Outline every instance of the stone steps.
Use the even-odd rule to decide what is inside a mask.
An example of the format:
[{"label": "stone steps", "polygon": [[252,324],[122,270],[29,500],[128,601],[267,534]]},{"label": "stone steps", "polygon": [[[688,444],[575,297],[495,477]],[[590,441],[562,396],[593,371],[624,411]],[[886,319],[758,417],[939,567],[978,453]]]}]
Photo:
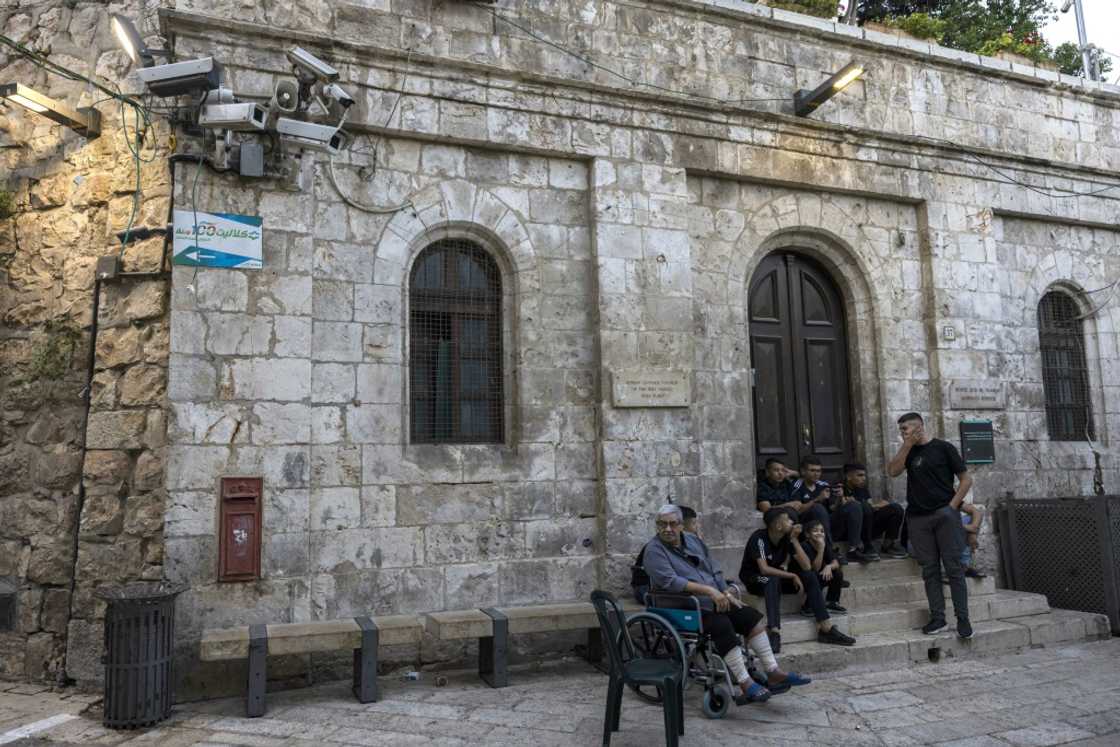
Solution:
[{"label": "stone steps", "polygon": [[[916,629],[928,622],[928,604],[923,600],[871,606],[832,617],[833,623],[841,630],[858,638],[869,634]],[[1046,599],[1043,595],[1004,590],[969,597],[969,619],[974,623],[997,619],[1004,617],[1045,614],[1049,609]],[[783,644],[815,641],[817,636],[816,621],[798,614],[782,616],[781,629]],[[955,614],[951,600],[946,596],[947,620],[955,621]]]},{"label": "stone steps", "polygon": [[1017,650],[1028,647],[1108,638],[1110,634],[1108,619],[1104,615],[1063,610],[1053,610],[1043,613],[973,622],[974,634],[968,641],[957,638],[952,621],[946,631],[928,637],[916,629],[890,630],[860,635],[854,647],[844,647],[822,644],[812,641],[786,643],[783,629],[783,646],[778,658],[783,668],[809,674],[855,666],[876,669],[908,665],[913,662],[928,662],[948,658]]},{"label": "stone steps", "polygon": [[[868,578],[858,578],[851,581],[851,587],[844,590],[839,603],[852,611],[866,608],[891,604],[921,601],[925,600],[924,582],[919,578],[899,576],[880,579]],[[990,595],[996,592],[995,579],[990,577],[982,579],[966,579],[970,596]],[[796,614],[803,604],[804,594],[783,594],[781,609],[783,615]],[[748,594],[744,596],[744,600],[761,611],[765,611],[765,601],[762,597]],[[948,586],[944,586],[946,596],[948,596]]]}]

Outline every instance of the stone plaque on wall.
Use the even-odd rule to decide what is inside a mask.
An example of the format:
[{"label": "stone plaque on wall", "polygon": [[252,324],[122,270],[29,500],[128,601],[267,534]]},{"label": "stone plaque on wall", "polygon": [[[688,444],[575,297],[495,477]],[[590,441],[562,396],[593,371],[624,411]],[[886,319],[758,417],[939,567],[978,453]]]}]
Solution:
[{"label": "stone plaque on wall", "polygon": [[638,369],[613,372],[612,376],[613,390],[613,406],[621,408],[686,407],[690,404],[690,385],[688,373],[683,371]]},{"label": "stone plaque on wall", "polygon": [[1003,382],[983,380],[958,380],[953,382],[951,389],[951,409],[958,410],[1001,410],[1006,408]]}]

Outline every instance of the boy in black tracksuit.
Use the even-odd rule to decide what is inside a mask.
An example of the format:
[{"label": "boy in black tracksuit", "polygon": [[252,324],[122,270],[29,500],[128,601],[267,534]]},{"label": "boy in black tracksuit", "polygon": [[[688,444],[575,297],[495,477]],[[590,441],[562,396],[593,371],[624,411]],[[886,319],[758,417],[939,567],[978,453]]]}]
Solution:
[{"label": "boy in black tracksuit", "polygon": [[[818,521],[813,520],[806,523],[800,542],[805,555],[809,561],[810,568],[806,569],[815,572],[822,586],[827,589],[825,596],[826,608],[834,614],[844,614],[848,611],[839,602],[842,591],[847,585],[844,580],[842,570],[824,530],[824,526]],[[813,615],[812,610],[807,603],[801,610],[803,615]]]},{"label": "boy in black tracksuit", "polygon": [[[797,540],[802,526],[793,523],[794,511],[781,507],[773,507],[764,514],[765,527],[752,534],[745,549],[739,573],[739,577],[751,594],[765,597],[768,633],[772,650],[780,651],[780,610],[782,594],[805,592],[807,605],[811,606],[818,625],[818,642],[849,646],[854,645],[854,639],[839,631],[831,622],[817,574],[810,570],[810,563]],[[786,569],[787,562],[792,562],[791,568]]]}]

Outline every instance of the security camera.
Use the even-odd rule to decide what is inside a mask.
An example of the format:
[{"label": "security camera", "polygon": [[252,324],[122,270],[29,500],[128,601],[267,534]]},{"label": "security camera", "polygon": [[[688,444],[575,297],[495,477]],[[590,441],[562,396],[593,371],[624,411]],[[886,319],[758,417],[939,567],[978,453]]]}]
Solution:
[{"label": "security camera", "polygon": [[356,102],[343,88],[336,83],[328,83],[321,88],[324,96],[335,101],[346,110]]},{"label": "security camera", "polygon": [[209,91],[219,88],[222,66],[211,57],[197,59],[138,69],[136,74],[145,84],[150,92],[160,97],[172,97],[200,91]]},{"label": "security camera", "polygon": [[296,69],[298,76],[302,78],[311,78],[319,80],[324,83],[330,83],[338,80],[340,76],[337,70],[301,47],[297,46],[287,52],[287,57]]},{"label": "security camera", "polygon": [[229,130],[234,131],[259,131],[265,129],[268,117],[268,111],[257,103],[247,102],[228,104],[208,104],[203,107],[199,117],[199,125],[203,127]]},{"label": "security camera", "polygon": [[279,117],[276,124],[276,131],[282,144],[291,145],[300,149],[320,151],[334,155],[340,152],[348,143],[348,139],[338,126],[322,125],[284,117]]}]

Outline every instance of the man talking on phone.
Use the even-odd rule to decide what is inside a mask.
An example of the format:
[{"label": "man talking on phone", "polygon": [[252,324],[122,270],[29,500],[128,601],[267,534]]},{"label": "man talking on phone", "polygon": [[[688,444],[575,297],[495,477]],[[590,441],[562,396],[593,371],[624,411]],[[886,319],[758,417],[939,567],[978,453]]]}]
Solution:
[{"label": "man talking on phone", "polygon": [[940,577],[942,564],[948,579],[957,621],[957,635],[964,640],[970,638],[973,632],[969,620],[967,588],[961,562],[964,545],[963,534],[960,530],[959,507],[971,488],[973,481],[959,452],[950,442],[927,436],[921,415],[912,411],[897,419],[903,444],[887,466],[887,472],[892,478],[907,472],[907,528],[914,555],[920,565],[930,612],[930,620],[921,630],[926,634],[934,634],[946,627],[944,594]]}]

